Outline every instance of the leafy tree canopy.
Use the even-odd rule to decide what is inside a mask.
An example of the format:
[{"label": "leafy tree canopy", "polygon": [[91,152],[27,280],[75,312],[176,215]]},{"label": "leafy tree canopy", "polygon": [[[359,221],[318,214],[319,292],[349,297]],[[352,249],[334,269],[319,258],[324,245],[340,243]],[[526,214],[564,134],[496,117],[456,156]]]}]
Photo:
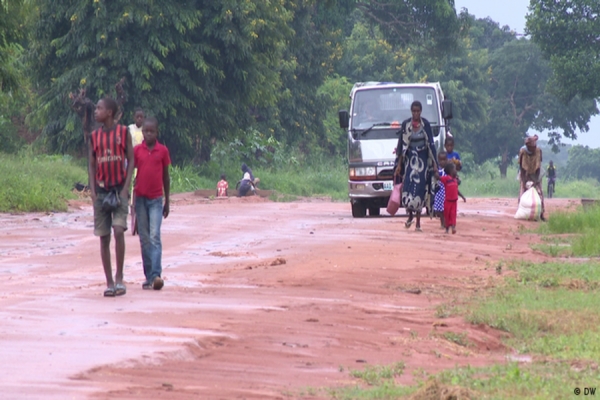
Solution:
[{"label": "leafy tree canopy", "polygon": [[64,151],[82,144],[76,117],[67,111],[65,98],[67,94],[81,87],[87,87],[89,97],[95,100],[110,92],[115,83],[122,77],[126,77],[127,112],[139,105],[159,118],[162,136],[178,159],[196,157],[213,140],[250,123],[249,105],[269,105],[275,101],[280,87],[279,68],[285,40],[291,33],[288,23],[292,17],[283,0],[228,0],[216,2],[199,0],[186,2],[130,0],[74,0],[39,3],[39,17],[30,50],[30,58],[38,83],[43,91],[40,109],[48,123],[44,131],[55,150]]},{"label": "leafy tree canopy", "polygon": [[596,0],[531,0],[527,20],[527,29],[535,43],[537,43],[545,57],[549,59],[553,71],[553,75],[549,85],[556,94],[565,102],[570,100],[579,95],[584,98],[592,99],[600,96],[600,80],[595,78],[600,76],[600,2]]}]

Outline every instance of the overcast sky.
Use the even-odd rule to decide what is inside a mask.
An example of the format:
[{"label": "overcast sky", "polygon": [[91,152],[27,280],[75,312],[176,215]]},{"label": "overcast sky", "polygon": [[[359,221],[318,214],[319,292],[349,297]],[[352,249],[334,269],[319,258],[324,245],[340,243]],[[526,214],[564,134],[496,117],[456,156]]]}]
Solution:
[{"label": "overcast sky", "polygon": [[[478,18],[483,18],[488,17],[497,22],[502,26],[507,25],[514,31],[518,33],[523,33],[525,28],[525,17],[528,12],[529,0],[505,0],[501,1],[491,0],[455,0],[455,5],[458,13],[462,8],[466,8],[470,14],[474,15]],[[578,140],[575,142],[565,140],[566,143],[586,145],[595,148],[600,148],[600,116],[596,116],[592,118],[590,125],[590,131],[586,132],[578,132]],[[540,138],[547,138],[543,133]]]}]

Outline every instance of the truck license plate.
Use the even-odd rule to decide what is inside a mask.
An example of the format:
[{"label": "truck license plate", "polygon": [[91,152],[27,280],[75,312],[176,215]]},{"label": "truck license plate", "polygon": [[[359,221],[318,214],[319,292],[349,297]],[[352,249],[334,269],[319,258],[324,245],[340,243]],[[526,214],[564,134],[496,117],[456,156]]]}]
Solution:
[{"label": "truck license plate", "polygon": [[393,183],[391,182],[384,182],[383,185],[383,189],[386,190],[392,190],[393,188]]}]

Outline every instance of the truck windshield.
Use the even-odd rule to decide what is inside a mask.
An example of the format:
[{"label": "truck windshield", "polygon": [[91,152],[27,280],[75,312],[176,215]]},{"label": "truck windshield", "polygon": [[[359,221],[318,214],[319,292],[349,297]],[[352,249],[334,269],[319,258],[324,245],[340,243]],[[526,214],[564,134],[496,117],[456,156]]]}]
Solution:
[{"label": "truck windshield", "polygon": [[[413,101],[420,101],[423,107],[422,113],[422,117],[428,120],[431,125],[438,125],[438,103],[434,88],[412,87],[393,88],[385,87],[380,88],[374,87],[371,89],[357,91],[354,97],[352,112],[352,129],[357,130],[367,129],[377,124],[383,128],[383,123],[387,123],[391,124],[395,122],[400,123],[404,120],[411,117],[410,107]],[[381,135],[373,135],[370,132],[365,139],[373,139]],[[375,126],[373,130],[377,130],[379,126]]]}]

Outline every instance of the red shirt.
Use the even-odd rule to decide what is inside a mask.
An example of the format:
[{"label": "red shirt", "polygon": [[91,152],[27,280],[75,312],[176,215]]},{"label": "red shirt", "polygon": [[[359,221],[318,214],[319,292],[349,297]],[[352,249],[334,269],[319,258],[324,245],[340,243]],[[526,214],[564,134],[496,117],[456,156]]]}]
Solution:
[{"label": "red shirt", "polygon": [[111,188],[123,184],[126,178],[125,161],[126,161],[127,133],[127,127],[120,125],[116,125],[109,131],[104,131],[103,127],[92,132],[91,139],[92,146],[96,159],[96,180],[98,185],[107,188]]},{"label": "red shirt", "polygon": [[444,183],[445,191],[445,201],[458,201],[458,183],[456,179],[448,175],[442,177],[440,177],[440,182]]},{"label": "red shirt", "polygon": [[134,191],[136,196],[154,199],[163,196],[163,176],[164,168],[171,164],[170,156],[167,147],[156,141],[154,147],[150,151],[145,141],[134,148],[134,163],[138,170],[135,181],[135,187]]},{"label": "red shirt", "polygon": [[222,180],[218,182],[217,187],[217,197],[225,197],[227,196],[228,182],[224,180]]}]

